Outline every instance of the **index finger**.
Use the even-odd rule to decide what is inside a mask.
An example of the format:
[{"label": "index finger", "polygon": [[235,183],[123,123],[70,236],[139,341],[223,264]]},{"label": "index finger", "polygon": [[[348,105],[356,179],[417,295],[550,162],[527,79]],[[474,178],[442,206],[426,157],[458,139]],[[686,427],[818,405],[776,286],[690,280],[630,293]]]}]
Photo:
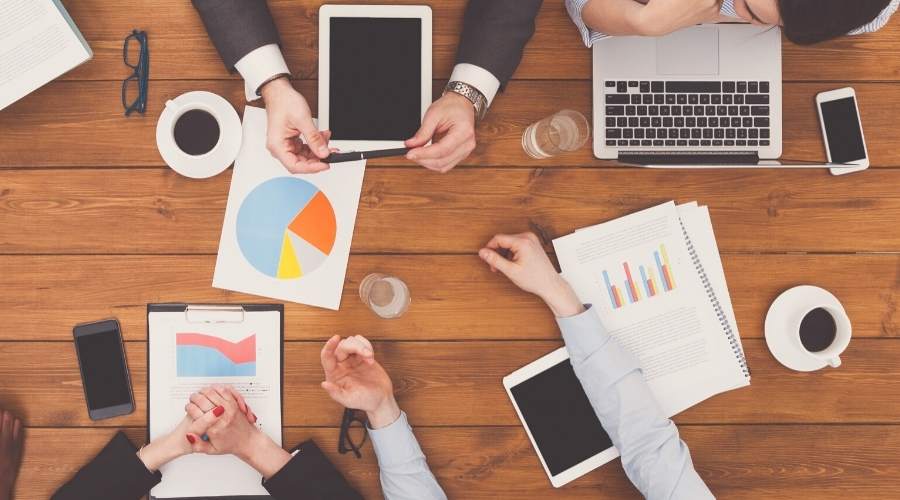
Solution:
[{"label": "index finger", "polygon": [[368,358],[373,356],[373,352],[358,339],[354,337],[349,337],[340,342],[336,350],[336,356],[339,361],[343,361],[354,355],[357,355],[364,358]]},{"label": "index finger", "polygon": [[336,349],[340,342],[341,338],[339,335],[334,335],[324,345],[320,354],[321,361],[326,374],[333,370],[336,366],[338,362],[336,355]]}]

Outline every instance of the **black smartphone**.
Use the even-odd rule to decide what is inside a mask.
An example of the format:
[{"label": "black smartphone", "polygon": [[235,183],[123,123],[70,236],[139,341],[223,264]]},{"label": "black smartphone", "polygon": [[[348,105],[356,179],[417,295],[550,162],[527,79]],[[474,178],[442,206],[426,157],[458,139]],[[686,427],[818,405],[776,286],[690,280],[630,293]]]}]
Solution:
[{"label": "black smartphone", "polygon": [[132,413],[135,408],[132,388],[126,360],[121,331],[118,320],[107,320],[76,325],[73,330],[75,344],[89,416],[93,421]]}]

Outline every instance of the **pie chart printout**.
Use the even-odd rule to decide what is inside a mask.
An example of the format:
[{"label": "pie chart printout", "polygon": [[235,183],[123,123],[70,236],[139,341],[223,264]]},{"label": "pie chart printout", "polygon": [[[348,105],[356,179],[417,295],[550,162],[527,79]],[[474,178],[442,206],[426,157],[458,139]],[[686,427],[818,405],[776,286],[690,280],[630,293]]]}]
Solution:
[{"label": "pie chart printout", "polygon": [[295,177],[279,177],[264,182],[255,188],[245,199],[239,210],[236,233],[239,247],[245,259],[257,270],[267,276],[282,280],[297,279],[309,274],[324,263],[333,248],[337,229],[334,209],[325,194],[310,182]]}]

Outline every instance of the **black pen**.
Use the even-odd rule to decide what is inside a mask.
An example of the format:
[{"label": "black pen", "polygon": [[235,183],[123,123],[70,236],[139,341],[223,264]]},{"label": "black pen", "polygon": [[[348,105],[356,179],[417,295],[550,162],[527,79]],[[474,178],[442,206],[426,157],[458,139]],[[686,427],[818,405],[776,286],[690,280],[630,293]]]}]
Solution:
[{"label": "black pen", "polygon": [[397,148],[395,149],[376,150],[370,151],[351,152],[341,153],[343,152],[332,153],[321,161],[327,164],[354,161],[377,158],[399,156],[405,156],[410,148]]}]

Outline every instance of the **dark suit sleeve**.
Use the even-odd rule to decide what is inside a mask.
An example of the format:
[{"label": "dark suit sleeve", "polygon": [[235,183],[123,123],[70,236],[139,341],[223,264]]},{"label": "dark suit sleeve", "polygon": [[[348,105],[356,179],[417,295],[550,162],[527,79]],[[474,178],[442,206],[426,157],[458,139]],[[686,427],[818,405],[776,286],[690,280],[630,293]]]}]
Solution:
[{"label": "dark suit sleeve", "polygon": [[198,11],[212,41],[228,69],[232,70],[238,61],[253,50],[266,45],[279,43],[277,28],[265,0],[192,0],[193,5]]},{"label": "dark suit sleeve", "polygon": [[313,441],[307,441],[297,446],[293,451],[300,450],[280,471],[262,484],[276,500],[329,500],[333,499],[348,500],[363,500],[362,496],[349,485],[341,474],[325,456]]},{"label": "dark suit sleeve", "polygon": [[469,0],[465,13],[463,29],[457,54],[457,63],[467,63],[477,65],[491,72],[500,82],[503,89],[520,63],[524,47],[535,31],[535,20],[543,0]]},{"label": "dark suit sleeve", "polygon": [[159,472],[151,473],[136,455],[137,450],[122,432],[118,432],[93,460],[76,473],[74,477],[53,494],[52,500],[77,500],[105,498],[126,500],[140,498],[161,481],[162,476]]}]

